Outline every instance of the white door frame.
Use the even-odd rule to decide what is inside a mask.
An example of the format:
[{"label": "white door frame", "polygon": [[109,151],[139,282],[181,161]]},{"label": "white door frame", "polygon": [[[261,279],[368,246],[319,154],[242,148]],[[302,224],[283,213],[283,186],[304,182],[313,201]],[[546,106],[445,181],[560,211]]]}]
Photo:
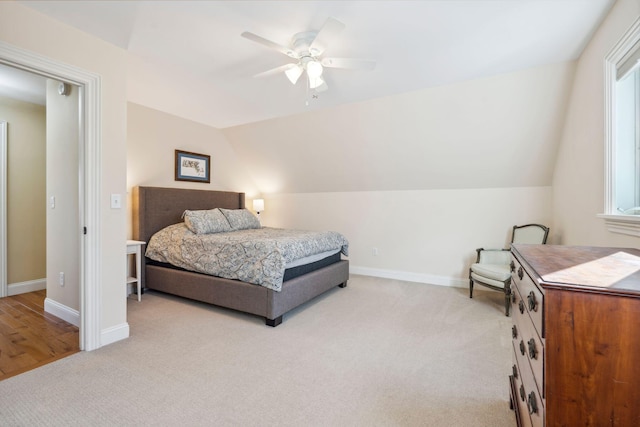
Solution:
[{"label": "white door frame", "polygon": [[[80,145],[81,163],[78,170],[85,170],[79,183],[80,199],[80,227],[78,234],[80,243],[80,349],[89,351],[100,347],[101,330],[100,326],[102,281],[100,272],[102,267],[101,254],[100,206],[101,194],[100,182],[101,176],[101,76],[35,53],[24,50],[0,41],[0,63],[80,86]],[[86,227],[86,234],[81,234]]]},{"label": "white door frame", "polygon": [[7,269],[7,122],[1,120],[0,125],[0,298],[8,296]]}]

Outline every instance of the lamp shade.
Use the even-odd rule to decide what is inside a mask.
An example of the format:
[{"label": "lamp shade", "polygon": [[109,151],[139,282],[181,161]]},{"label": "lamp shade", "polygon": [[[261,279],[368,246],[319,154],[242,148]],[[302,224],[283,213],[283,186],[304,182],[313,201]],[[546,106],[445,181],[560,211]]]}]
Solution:
[{"label": "lamp shade", "polygon": [[310,89],[316,89],[320,87],[325,83],[323,79],[321,77],[317,77],[315,78],[309,78],[309,85]]},{"label": "lamp shade", "polygon": [[323,67],[320,63],[320,62],[313,60],[314,61],[309,61],[306,65],[306,70],[309,77],[309,79],[319,78],[322,75],[323,71]]},{"label": "lamp shade", "polygon": [[254,199],[253,202],[253,210],[259,213],[260,212],[264,211],[264,199]]},{"label": "lamp shade", "polygon": [[297,81],[303,72],[303,70],[301,66],[297,65],[295,65],[285,71],[285,74],[291,83],[295,85]]}]

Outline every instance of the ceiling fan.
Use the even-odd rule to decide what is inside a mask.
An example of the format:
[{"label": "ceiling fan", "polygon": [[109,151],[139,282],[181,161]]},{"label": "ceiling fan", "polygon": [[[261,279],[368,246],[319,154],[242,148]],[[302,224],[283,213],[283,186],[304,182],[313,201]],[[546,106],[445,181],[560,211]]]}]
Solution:
[{"label": "ceiling fan", "polygon": [[319,31],[310,31],[298,33],[293,36],[289,46],[284,46],[266,39],[250,32],[243,32],[241,36],[282,53],[295,61],[263,72],[253,77],[265,77],[283,72],[291,83],[295,85],[301,76],[306,72],[309,88],[319,92],[327,91],[328,87],[323,77],[324,68],[336,68],[362,70],[373,70],[376,65],[375,61],[346,58],[338,58],[322,57],[329,44],[344,30],[345,25],[334,18],[329,17]]}]

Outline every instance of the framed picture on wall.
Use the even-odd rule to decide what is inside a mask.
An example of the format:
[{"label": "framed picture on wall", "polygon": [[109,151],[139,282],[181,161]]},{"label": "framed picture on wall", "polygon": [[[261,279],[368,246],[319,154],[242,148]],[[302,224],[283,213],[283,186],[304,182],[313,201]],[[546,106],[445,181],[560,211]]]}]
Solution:
[{"label": "framed picture on wall", "polygon": [[210,155],[199,154],[180,150],[175,150],[175,181],[184,181],[210,183]]}]

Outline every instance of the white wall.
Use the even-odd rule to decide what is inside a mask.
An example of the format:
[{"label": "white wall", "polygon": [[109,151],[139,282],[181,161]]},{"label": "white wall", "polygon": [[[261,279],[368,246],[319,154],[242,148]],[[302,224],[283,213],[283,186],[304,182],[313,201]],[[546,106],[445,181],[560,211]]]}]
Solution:
[{"label": "white wall", "polygon": [[553,228],[557,241],[567,245],[584,245],[638,247],[638,238],[609,232],[603,220],[595,216],[604,211],[604,65],[604,57],[640,14],[640,3],[636,0],[618,0],[589,43],[577,64],[571,97],[561,143],[555,168],[553,184]]},{"label": "white wall", "polygon": [[[136,185],[230,191],[244,191],[248,198],[255,196],[258,192],[244,165],[237,157],[220,130],[136,104],[129,102],[127,114],[128,118],[127,131],[127,190],[130,196],[132,187]],[[210,184],[179,181],[174,180],[175,149],[203,154],[211,155],[211,180]],[[129,199],[128,220],[128,235],[131,236],[131,204]]]},{"label": "white wall", "polygon": [[[261,192],[267,204],[261,220],[268,226],[308,229],[330,229],[344,233],[350,241],[350,258],[353,272],[455,286],[467,286],[468,269],[478,247],[508,247],[512,225],[531,223],[550,224],[552,172],[575,64],[563,63],[305,114],[219,130],[129,102],[128,113],[128,186],[141,185],[245,191],[249,199]],[[212,155],[212,184],[174,182],[173,158],[175,148]]]},{"label": "white wall", "polygon": [[[291,194],[273,194],[265,196],[265,212],[261,214],[263,225],[279,227],[340,231],[348,238],[352,273],[380,276],[443,285],[468,287],[468,267],[476,258],[475,248],[508,248],[512,226],[516,224],[536,223],[549,224],[551,208],[551,187],[523,187],[518,188],[354,192]],[[378,256],[373,255],[373,248],[378,248]]]},{"label": "white wall", "polygon": [[125,271],[126,235],[126,222],[125,209],[110,209],[110,194],[125,194],[126,180],[126,56],[124,51],[22,6],[12,1],[0,3],[0,41],[101,76],[100,134],[101,138],[100,156],[101,160],[100,194],[95,195],[99,200],[99,223],[94,225],[99,229],[89,231],[100,234],[100,282],[97,286],[101,293],[102,305],[98,313],[91,314],[97,316],[103,334],[126,325]]},{"label": "white wall", "polygon": [[[74,85],[67,96],[58,95],[59,80],[47,79],[46,91],[47,95],[46,138],[46,199],[40,202],[45,204],[47,211],[46,243],[47,249],[46,263],[47,267],[47,299],[72,310],[80,311],[80,232],[81,222],[79,212],[79,180],[78,169],[80,152],[79,129],[79,89]],[[60,273],[64,274],[64,286],[60,285]],[[55,197],[55,206],[51,205],[51,197]],[[72,322],[78,326],[80,322]]]},{"label": "white wall", "polygon": [[[448,285],[468,286],[468,267],[475,259],[477,247],[508,247],[512,225],[531,223],[551,224],[551,181],[574,70],[574,63],[563,63],[353,104],[316,112],[223,129],[233,148],[247,165],[265,200],[264,225],[309,229],[331,229],[344,233],[350,241],[350,259],[353,272]],[[374,247],[378,249],[378,256],[372,255]]]}]

